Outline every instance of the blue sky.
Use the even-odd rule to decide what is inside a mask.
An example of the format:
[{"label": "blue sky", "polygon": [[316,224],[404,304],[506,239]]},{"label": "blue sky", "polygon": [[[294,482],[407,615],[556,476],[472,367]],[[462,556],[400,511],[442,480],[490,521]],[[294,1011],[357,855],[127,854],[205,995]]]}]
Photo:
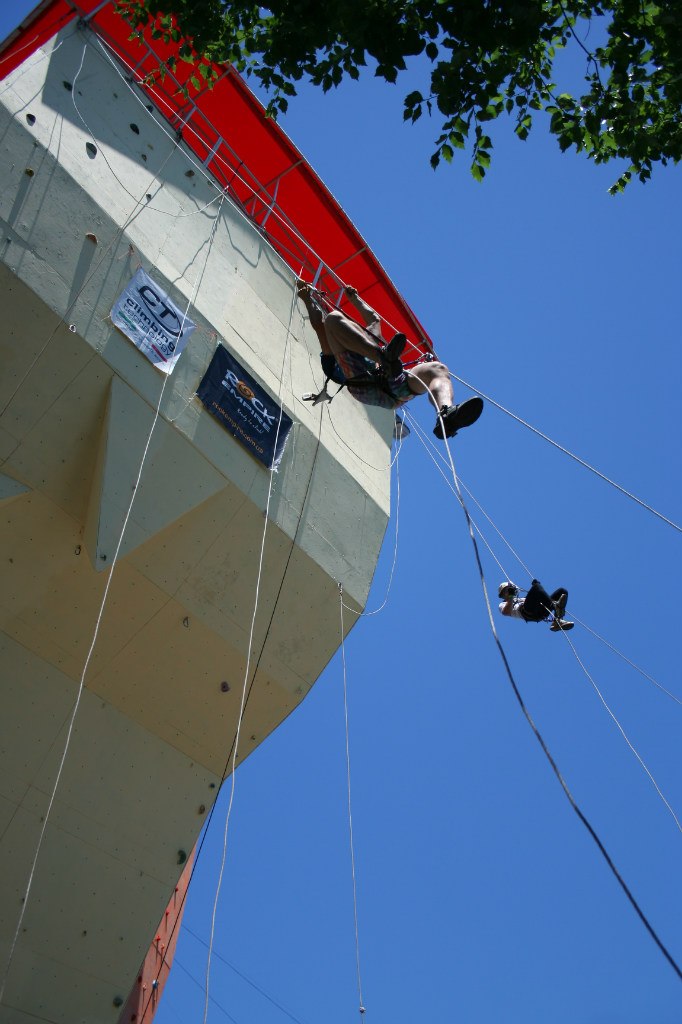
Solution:
[{"label": "blue sky", "polygon": [[[516,703],[493,641],[465,519],[414,430],[399,454],[401,493],[396,571],[385,610],[359,623],[346,642],[361,966],[366,1024],[456,1020],[472,1024],[669,1024],[680,1019],[682,987],[632,910],[567,801]],[[403,87],[367,80],[324,96],[304,88],[282,124],[362,232],[431,335],[439,354],[457,374],[677,522],[681,522],[682,216],[679,167],[655,172],[653,181],[613,199],[606,193],[619,168],[596,168],[579,156],[563,155],[538,123],[523,145],[503,121],[495,129],[493,166],[482,186],[472,181],[464,158],[434,173],[427,164],[437,124],[402,125],[400,97],[420,83],[413,75]],[[336,657],[302,706],[238,771],[213,963],[209,1020],[272,1024],[292,1019],[237,974],[230,964],[303,1024],[345,1024],[358,1010],[347,804],[341,659]],[[549,587],[568,586],[570,611],[682,699],[679,659],[680,534],[498,410],[488,404],[479,422],[451,445],[460,477],[527,566]],[[522,695],[578,801],[659,935],[679,963],[682,959],[680,856],[682,836],[561,634],[497,617],[497,628]],[[681,707],[580,627],[569,637],[613,713],[678,815],[682,813]],[[222,839],[219,812],[195,879],[171,979],[156,1018],[162,1024],[202,1020],[205,949]],[[511,578],[527,587],[528,576],[472,502],[471,511]],[[393,557],[394,515],[368,607],[382,604]],[[0,11],[0,37],[33,5],[16,2]],[[430,435],[433,416],[422,399],[409,409]],[[495,593],[501,571],[483,547],[485,577]]]}]

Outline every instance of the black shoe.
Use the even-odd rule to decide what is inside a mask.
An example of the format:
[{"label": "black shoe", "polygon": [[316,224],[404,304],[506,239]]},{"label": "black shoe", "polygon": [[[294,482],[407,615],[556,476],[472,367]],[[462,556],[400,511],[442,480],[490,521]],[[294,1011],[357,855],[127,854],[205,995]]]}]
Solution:
[{"label": "black shoe", "polygon": [[[434,435],[441,440],[445,437],[453,437],[459,429],[472,425],[480,416],[483,409],[483,400],[479,397],[473,397],[460,404],[442,408],[433,431]],[[443,435],[443,425],[446,430]]]},{"label": "black shoe", "polygon": [[398,331],[382,350],[380,359],[382,367],[389,377],[397,377],[402,371],[402,366],[400,357],[407,343],[406,335]]},{"label": "black shoe", "polygon": [[562,619],[564,617],[566,609],[567,595],[562,595],[557,601],[553,602],[555,611],[555,614],[558,619]]}]

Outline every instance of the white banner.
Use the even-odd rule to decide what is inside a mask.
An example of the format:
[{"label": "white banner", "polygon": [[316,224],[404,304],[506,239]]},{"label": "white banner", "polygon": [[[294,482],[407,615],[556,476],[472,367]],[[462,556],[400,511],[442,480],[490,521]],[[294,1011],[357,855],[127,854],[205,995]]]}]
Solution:
[{"label": "white banner", "polygon": [[196,326],[169,298],[141,267],[112,307],[111,316],[112,323],[133,342],[160,371],[171,374],[190,335]]}]

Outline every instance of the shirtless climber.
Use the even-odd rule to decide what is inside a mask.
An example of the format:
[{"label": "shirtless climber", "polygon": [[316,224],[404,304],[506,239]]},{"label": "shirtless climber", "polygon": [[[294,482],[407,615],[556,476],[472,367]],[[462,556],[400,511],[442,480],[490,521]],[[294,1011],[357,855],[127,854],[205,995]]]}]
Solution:
[{"label": "shirtless climber", "polygon": [[305,282],[298,281],[297,291],[305,306],[321,347],[321,363],[326,379],[347,387],[350,394],[362,403],[395,409],[417,395],[429,392],[439,412],[433,433],[439,438],[452,437],[462,428],[473,424],[481,414],[483,403],[479,397],[473,397],[458,405],[454,404],[453,389],[448,368],[428,353],[406,372],[399,358],[407,342],[405,335],[399,332],[386,344],[382,337],[380,316],[360,298],[356,289],[350,286],[344,286],[346,296],[359,312],[365,324],[364,328],[331,306],[321,293]]},{"label": "shirtless climber", "polygon": [[519,589],[508,580],[499,585],[498,595],[501,600],[499,608],[503,615],[522,619],[527,622],[537,622],[546,621],[552,616],[550,628],[553,631],[568,631],[574,627],[574,623],[563,618],[566,608],[568,593],[565,588],[558,588],[549,596],[538,580],[533,580],[525,598],[518,598]]}]

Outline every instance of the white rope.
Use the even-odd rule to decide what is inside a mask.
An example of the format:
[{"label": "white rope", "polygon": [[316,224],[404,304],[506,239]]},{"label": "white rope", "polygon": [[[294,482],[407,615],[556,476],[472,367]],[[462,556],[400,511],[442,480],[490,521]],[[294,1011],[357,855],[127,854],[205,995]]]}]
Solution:
[{"label": "white rope", "polygon": [[638,497],[601,472],[593,466],[514,413],[497,402],[489,396],[450,371],[450,376],[471,390],[519,423],[593,473],[627,497],[682,534],[682,527],[662,514]]},{"label": "white rope", "polygon": [[650,682],[678,704],[682,706],[682,700],[657,681],[656,679],[631,660],[607,640],[601,636],[585,623],[578,618],[572,610],[570,615],[580,626],[586,630]]},{"label": "white rope", "polygon": [[[289,218],[282,213],[274,203],[270,210],[270,215],[280,222],[293,238],[303,246],[316,265],[323,266],[329,276],[337,282],[341,288],[345,288],[345,283],[332,267],[319,255],[304,236],[299,233]],[[113,50],[106,41],[97,36],[98,44],[122,81],[146,112],[147,116],[151,116],[142,98],[136,93],[131,84],[123,74],[117,64],[123,65],[141,88],[144,84],[143,79],[122,55]],[[254,199],[260,199],[259,193],[260,189],[256,189],[230,164],[217,151],[212,158],[249,192]],[[216,186],[216,182],[212,174],[190,154],[185,153],[187,160],[209,184]],[[188,120],[182,122],[183,126],[204,146],[205,142]],[[237,199],[238,211],[251,223],[255,223],[257,228],[261,230],[260,225],[241,208],[241,201]],[[155,121],[159,128],[170,137],[170,133],[163,125]],[[164,98],[155,92],[153,97],[159,104]],[[388,319],[382,318],[389,327],[395,328]],[[219,133],[207,118],[206,119],[218,137]],[[113,52],[113,58],[107,51]],[[178,115],[173,111],[173,117]]]},{"label": "white rope", "polygon": [[[679,831],[682,832],[682,826],[676,814],[660,789],[652,774],[627,736],[620,723],[607,703],[596,683],[579,657],[577,652],[566,631],[562,631],[584,673],[591,683],[604,706],[618,728],[629,747],[652,782],[659,796],[672,816]],[[490,604],[484,579],[482,579],[483,588],[489,617],[493,630],[496,635]],[[454,480],[457,485],[457,475],[455,471],[449,446],[446,439],[446,447],[450,461]],[[438,411],[438,416],[445,437],[444,426],[440,412]],[[470,527],[470,533],[473,522],[466,512]],[[459,501],[464,509],[463,501]],[[438,404],[434,400],[434,405]]]},{"label": "white rope", "polygon": [[501,539],[502,540],[530,578],[533,579],[534,575],[531,571],[525,564],[520,556],[500,530],[492,519],[482,506],[462,479],[460,474],[459,480],[462,487]]},{"label": "white rope", "polygon": [[[174,139],[173,146],[162,162],[159,168],[150,180],[140,198],[134,199],[134,205],[129,213],[110,241],[104,248],[100,257],[86,277],[62,316],[34,357],[0,411],[0,418],[4,415],[19,391],[50,344],[61,326],[66,324],[71,313],[83,292],[108,257],[111,250],[117,245],[124,233],[139,213],[147,208],[144,198],[165,167],[178,146],[178,141]],[[77,82],[78,76],[83,65],[84,53],[73,84],[73,92]]]},{"label": "white rope", "polygon": [[682,834],[682,826],[675,812],[662,792],[653,775],[629,739],[620,723],[605,699],[594,679],[580,658],[574,645],[567,632],[562,630],[564,636],[580,666],[593,687],[603,705],[620,732],[628,746],[649,778],[660,798],[670,813],[678,829]]},{"label": "white rope", "polygon": [[[213,904],[205,979],[205,998],[203,1016],[203,1024],[207,1023],[210,985],[210,975],[217,911],[226,861],[229,826],[236,788],[236,764],[248,686],[251,665],[255,627],[259,603],[266,537],[269,523],[269,514],[274,478],[274,470],[270,470],[268,489],[259,557],[253,613],[251,619],[246,662],[238,717],[232,755],[230,792],[224,827],[221,861],[217,886]],[[296,293],[294,287],[280,375],[279,391],[278,395],[280,410],[274,445],[276,452],[283,414],[282,390],[294,308],[296,303]]]},{"label": "white rope", "polygon": [[349,728],[347,682],[347,670],[345,648],[345,631],[343,615],[343,587],[339,582],[340,610],[340,627],[342,659],[345,735],[346,764],[347,772],[347,796],[350,852],[352,880],[355,944],[356,970],[359,1005],[359,1012],[361,1020],[365,1012],[362,990],[360,958],[356,870],[354,846],[351,789],[351,768],[349,742]]},{"label": "white rope", "polygon": [[[475,555],[492,634],[501,657],[510,683],[520,707],[571,806],[594,841],[629,902],[652,939],[680,979],[682,979],[682,971],[660,939],[618,870],[596,832],[576,802],[548,748],[529,712],[514,679],[508,660],[498,636],[494,622],[487,586],[469,513],[458,488],[458,492],[460,497]],[[452,468],[454,482],[458,485],[450,448],[445,437],[444,425],[440,411],[436,411],[438,416]]]},{"label": "white rope", "polygon": [[[98,45],[122,81],[146,113],[147,117],[152,116],[143,99],[132,87],[131,83],[122,73],[117,64],[122,64],[136,81],[139,88],[143,88],[144,80],[122,55],[113,50],[106,41],[101,39],[94,29]],[[312,248],[304,237],[298,233],[289,219],[282,215],[275,204],[271,210],[271,216],[280,221],[285,228],[290,231],[293,237],[305,247],[315,260],[323,265],[330,275],[343,285],[343,282]],[[259,199],[258,190],[239,174],[237,169],[233,167],[216,151],[213,157],[229,174],[249,191],[253,198]],[[185,152],[186,159],[204,179],[207,183],[215,187],[219,187],[212,173],[190,152]],[[205,142],[192,125],[188,118],[179,120],[183,128],[205,147]],[[152,117],[155,123],[167,137],[172,137],[170,130]],[[163,101],[163,97],[155,92],[152,97],[159,103]],[[217,136],[221,135],[208,119],[206,120]],[[239,212],[251,222],[251,218],[240,208]],[[176,111],[170,110],[173,116],[178,117]]]},{"label": "white rope", "polygon": [[[372,471],[379,473],[385,473],[385,466],[376,466],[370,463],[359,454],[343,437],[337,429],[331,414],[330,403],[325,402],[328,418],[333,431],[337,438],[341,443],[353,456],[356,460]],[[337,392],[332,397],[336,397]]]},{"label": "white rope", "polygon": [[400,496],[401,498],[399,464],[398,457],[404,440],[400,437],[395,455],[391,465],[395,465],[396,475],[396,488],[394,544],[393,557],[386,591],[382,602],[378,607],[370,611],[359,612],[342,601],[343,607],[354,614],[358,618],[367,618],[378,614],[387,606],[394,578],[397,561],[399,536]]},{"label": "white rope", "polygon": [[[572,609],[571,618],[585,629],[649,681],[678,704],[682,705],[682,700],[660,683],[651,675],[631,660],[606,639],[596,632],[576,615]],[[494,529],[531,578],[533,575],[521,558],[484,509],[460,476],[459,483],[478,507]],[[456,495],[454,488],[435,461],[432,451],[434,447],[417,421],[406,411],[406,416],[409,420],[411,425],[439,470],[452,492]],[[505,578],[510,578],[485,537],[474,522],[474,528],[483,542]],[[445,461],[442,455],[440,460]],[[436,450],[435,454],[441,455]]]},{"label": "white rope", "polygon": [[[682,533],[682,528],[677,524],[594,467],[499,403],[492,398],[449,370],[451,377],[470,389],[500,410],[555,447],[673,528]],[[296,230],[290,220],[279,213],[277,207],[273,206],[270,214],[282,223],[295,239],[305,246],[318,263],[324,266],[329,275],[344,288],[345,284],[335,271],[319,256],[304,237]],[[149,112],[141,97],[137,95],[117,65],[117,61],[124,65],[132,76],[136,76],[140,86],[142,80],[133,67],[127,63],[121,55],[116,53],[116,62],[107,51],[111,49],[96,33],[97,43],[122,80],[149,116]],[[213,157],[237,180],[257,198],[259,193],[217,152]],[[217,187],[212,175],[199,163],[186,154],[188,160],[211,185]],[[197,139],[201,139],[188,120],[180,121]],[[193,216],[209,206],[216,201],[217,197],[200,210],[176,216]],[[164,126],[155,122],[164,133],[170,136]],[[387,325],[395,329],[388,319],[382,318]],[[154,208],[158,212],[172,216],[173,214]],[[115,178],[115,173],[106,160],[106,156],[102,154]],[[122,183],[116,178],[120,185],[127,191]],[[74,106],[80,116],[74,100]]]},{"label": "white rope", "polygon": [[[86,131],[96,146],[110,172],[122,190],[130,197],[134,199],[134,195],[120,179],[109,161],[104,150],[91,130],[76,102],[75,80],[71,92],[73,105],[77,115]],[[207,178],[212,187],[218,189],[216,196],[203,206],[188,213],[179,213],[175,211],[164,210],[149,203],[145,203],[145,208],[157,213],[170,217],[174,220],[196,216],[202,213],[221,200],[223,193],[212,178]],[[174,151],[179,148],[179,138],[177,137],[173,140],[171,135],[164,130],[162,126],[155,122],[168,138],[174,141]],[[85,39],[80,71],[83,65],[85,53],[90,45],[89,40]],[[139,101],[146,111],[148,117],[151,116],[139,97],[135,96]],[[185,127],[187,122],[181,119],[181,124]],[[189,163],[194,163],[185,152]]]},{"label": "white rope", "polygon": [[[96,621],[92,639],[83,667],[79,682],[76,698],[68,726],[66,739],[45,815],[42,824],[37,845],[31,866],[20,913],[4,975],[0,992],[0,1005],[2,1000],[29,898],[37,863],[71,741],[73,730],[83,691],[87,672],[98,637],[101,624],[119,554],[137,493],[154,431],[159,418],[162,401],[170,375],[165,374],[151,426],[147,437],[137,475],[107,578]],[[191,296],[187,303],[181,323],[180,332],[182,330],[190,308],[194,301],[205,272],[220,214],[220,209],[214,219],[208,241],[207,252],[202,271],[198,276]]]},{"label": "white rope", "polygon": [[[5,87],[0,90],[0,96],[4,95],[11,90],[22,77],[48,59],[70,38],[77,32],[77,25],[70,32],[66,34],[62,40],[48,51],[43,51],[42,55],[30,64],[23,67],[21,71],[17,74],[11,71],[5,80]],[[0,64],[4,63],[12,57],[33,45],[37,40],[39,36],[35,36],[31,41],[18,49],[8,53],[6,57],[0,57]]]},{"label": "white rope", "polygon": [[[429,440],[416,420],[411,415],[406,412],[405,414],[419,439],[424,447],[447,486],[463,507],[463,502],[456,489],[436,459]],[[481,530],[475,522],[471,520],[473,527],[486,547],[491,556],[498,566],[502,574],[505,578],[509,578],[508,574],[504,567],[496,555],[492,547]],[[440,419],[440,411],[438,415]]]}]

